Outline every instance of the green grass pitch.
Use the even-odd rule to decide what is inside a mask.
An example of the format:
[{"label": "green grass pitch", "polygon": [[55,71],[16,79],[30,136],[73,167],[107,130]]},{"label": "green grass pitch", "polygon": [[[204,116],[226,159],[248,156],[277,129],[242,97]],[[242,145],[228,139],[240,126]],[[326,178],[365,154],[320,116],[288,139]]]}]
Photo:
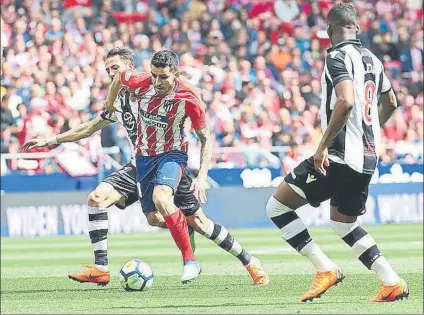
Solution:
[{"label": "green grass pitch", "polygon": [[[243,246],[261,259],[271,278],[271,284],[264,288],[254,286],[244,267],[233,257],[200,235],[196,235],[197,245],[196,255],[203,268],[203,273],[195,282],[185,285],[180,284],[182,269],[181,258],[168,232],[109,236],[109,259],[112,276],[110,284],[105,288],[70,281],[67,277],[67,272],[79,270],[81,264],[92,264],[91,245],[87,236],[53,237],[26,239],[1,239],[1,313],[72,313],[111,314],[172,313],[210,314],[287,313],[337,313],[383,313],[423,313],[423,224],[403,225],[370,226],[366,228],[374,237],[382,251],[409,285],[411,294],[408,300],[391,303],[370,303],[377,291],[379,283],[374,273],[366,269],[353,255],[350,250],[330,228],[311,228],[310,232],[319,245],[344,270],[346,277],[344,284],[330,289],[322,298],[306,304],[300,303],[298,298],[309,288],[314,276],[314,271],[309,261],[298,254],[285,243],[277,229],[247,229],[231,231]],[[123,263],[133,258],[144,259],[151,265],[155,274],[153,287],[147,292],[126,292],[119,286],[118,273]]]}]

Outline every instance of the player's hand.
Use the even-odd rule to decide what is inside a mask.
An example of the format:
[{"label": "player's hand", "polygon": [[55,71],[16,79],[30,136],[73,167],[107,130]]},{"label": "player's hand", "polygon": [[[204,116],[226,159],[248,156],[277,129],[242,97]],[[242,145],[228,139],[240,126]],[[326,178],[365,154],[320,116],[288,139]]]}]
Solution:
[{"label": "player's hand", "polygon": [[23,148],[25,150],[30,150],[36,148],[42,148],[48,146],[47,141],[46,139],[32,139],[24,143]]},{"label": "player's hand", "polygon": [[206,179],[197,177],[193,181],[190,190],[194,191],[194,194],[196,198],[199,202],[203,204],[206,203],[207,200],[206,195],[207,181]]},{"label": "player's hand", "polygon": [[317,171],[324,176],[326,176],[326,171],[325,167],[328,167],[329,165],[328,154],[328,150],[327,148],[323,148],[320,146],[319,146],[314,156],[314,166],[316,171]]},{"label": "player's hand", "polygon": [[110,112],[114,112],[116,110],[114,106],[114,103],[112,102],[108,102],[106,99],[103,104],[105,109]]}]

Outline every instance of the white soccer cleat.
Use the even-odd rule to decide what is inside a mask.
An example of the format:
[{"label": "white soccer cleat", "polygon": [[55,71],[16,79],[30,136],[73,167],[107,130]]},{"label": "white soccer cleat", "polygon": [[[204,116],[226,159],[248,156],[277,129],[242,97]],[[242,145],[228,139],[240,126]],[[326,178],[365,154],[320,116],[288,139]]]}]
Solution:
[{"label": "white soccer cleat", "polygon": [[189,282],[192,281],[198,277],[202,270],[199,263],[196,261],[186,261],[188,262],[184,262],[184,269],[183,274],[181,278],[181,282],[184,284]]}]

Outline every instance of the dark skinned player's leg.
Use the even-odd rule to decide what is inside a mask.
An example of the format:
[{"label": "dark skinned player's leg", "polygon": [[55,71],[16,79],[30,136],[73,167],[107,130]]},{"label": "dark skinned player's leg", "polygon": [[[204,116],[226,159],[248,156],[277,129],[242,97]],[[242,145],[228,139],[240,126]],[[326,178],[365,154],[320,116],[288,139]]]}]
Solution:
[{"label": "dark skinned player's leg", "polygon": [[370,178],[364,176],[358,175],[358,179],[350,183],[349,187],[336,196],[331,201],[331,211],[330,215],[332,227],[337,234],[341,237],[343,241],[351,247],[353,252],[365,267],[376,272],[382,284],[376,296],[373,301],[378,302],[387,302],[402,299],[408,297],[409,293],[409,289],[404,280],[400,278],[384,256],[380,251],[373,237],[364,230],[357,222],[357,216],[365,213],[365,206],[368,195],[368,187]]},{"label": "dark skinned player's leg", "polygon": [[[342,281],[344,276],[341,271],[328,257],[319,247],[311,237],[302,219],[296,214],[295,210],[308,203],[314,206],[318,206],[323,201],[330,198],[331,184],[331,178],[320,176],[315,172],[312,158],[304,161],[291,173],[285,177],[285,181],[278,187],[276,191],[270,198],[267,204],[266,209],[267,214],[272,221],[282,232],[282,237],[296,250],[302,255],[308,258],[314,264],[316,271],[316,277],[310,289],[301,297],[301,301],[307,301],[319,297],[332,286]],[[322,189],[326,186],[326,190]]]}]

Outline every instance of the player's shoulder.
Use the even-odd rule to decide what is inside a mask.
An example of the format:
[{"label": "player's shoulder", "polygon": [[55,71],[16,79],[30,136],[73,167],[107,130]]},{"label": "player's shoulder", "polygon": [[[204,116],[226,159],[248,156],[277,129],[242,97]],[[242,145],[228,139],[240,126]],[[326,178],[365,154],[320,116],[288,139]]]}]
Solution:
[{"label": "player's shoulder", "polygon": [[151,74],[146,72],[142,72],[130,70],[126,71],[121,72],[121,81],[123,85],[128,87],[132,89],[139,88],[144,88],[150,86],[151,82]]},{"label": "player's shoulder", "polygon": [[199,102],[201,101],[200,90],[185,79],[181,77],[178,81],[178,85],[176,95],[177,93],[177,98],[185,99],[186,101]]},{"label": "player's shoulder", "polygon": [[341,48],[335,48],[327,52],[327,55],[325,59],[325,64],[326,62],[327,67],[331,67],[334,64],[338,64],[345,63],[346,61],[346,55],[347,55],[346,51]]}]

